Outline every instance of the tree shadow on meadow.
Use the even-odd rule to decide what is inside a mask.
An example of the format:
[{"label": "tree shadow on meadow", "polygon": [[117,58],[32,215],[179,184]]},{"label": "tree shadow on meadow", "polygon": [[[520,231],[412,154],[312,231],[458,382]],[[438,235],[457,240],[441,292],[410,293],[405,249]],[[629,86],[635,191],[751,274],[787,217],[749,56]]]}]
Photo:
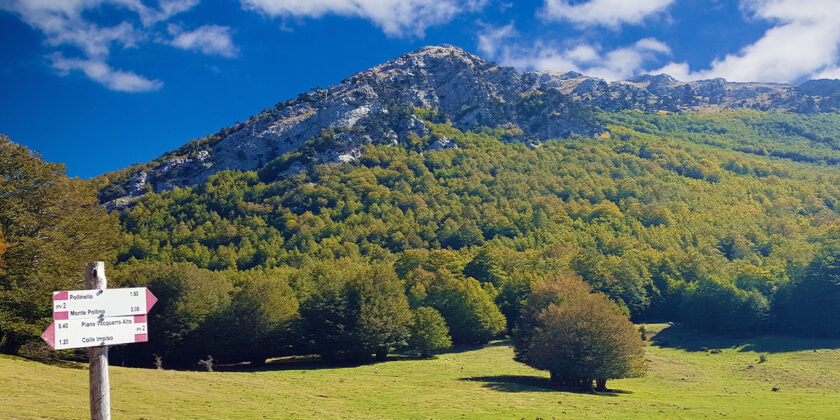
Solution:
[{"label": "tree shadow on meadow", "polygon": [[491,347],[509,346],[512,344],[508,338],[503,340],[497,340],[484,344],[462,345],[456,345],[450,348],[443,351],[442,353],[449,354],[456,354],[479,350]]},{"label": "tree shadow on meadow", "polygon": [[[217,362],[213,364],[213,370],[221,372],[253,372],[299,370],[312,370],[354,368],[364,366],[375,366],[381,363],[399,361],[421,361],[433,359],[439,359],[444,360],[452,354],[457,354],[480,350],[484,348],[510,345],[509,340],[498,340],[487,344],[475,345],[459,345],[438,353],[433,353],[427,357],[422,357],[419,352],[402,350],[389,353],[383,361],[372,357],[368,359],[350,361],[338,360],[326,360],[316,354],[304,355],[297,355],[269,358],[263,363],[254,363],[250,361]],[[195,366],[166,366],[166,370],[197,371],[205,371],[198,362]],[[120,366],[119,360],[112,357],[112,365]],[[138,367],[152,369],[154,365],[150,364]]]},{"label": "tree shadow on meadow", "polygon": [[[319,355],[287,356],[268,359],[265,364],[255,364],[248,362],[223,363],[214,365],[214,370],[232,372],[248,372],[294,370],[307,370],[330,369],[353,368],[363,366],[374,366],[381,363],[396,361],[409,361],[413,360],[420,361],[438,358],[442,360],[453,354],[457,354],[480,350],[488,347],[509,346],[510,340],[497,340],[486,344],[464,345],[458,345],[427,357],[421,357],[417,351],[397,351],[389,354],[385,360],[378,360],[374,358],[360,361],[336,361],[324,360]],[[199,368],[189,370],[200,370]]]},{"label": "tree shadow on meadow", "polygon": [[332,369],[353,368],[363,366],[375,366],[381,363],[405,360],[424,360],[429,359],[407,354],[389,354],[385,360],[379,360],[373,359],[361,361],[331,361],[322,359],[318,355],[296,356],[289,356],[270,359],[265,364],[254,364],[250,362],[245,362],[215,365],[213,370],[232,372],[256,372],[273,371],[296,370],[309,370]]},{"label": "tree shadow on meadow", "polygon": [[559,387],[551,383],[548,378],[536,376],[518,375],[496,375],[494,376],[480,376],[464,378],[459,379],[463,381],[479,382],[484,383],[483,387],[496,391],[505,392],[560,392],[586,394],[605,396],[617,396],[621,394],[631,394],[631,391],[609,389],[607,392],[590,392],[572,388],[567,388]]},{"label": "tree shadow on meadow", "polygon": [[714,352],[721,349],[738,349],[742,352],[776,353],[808,350],[831,349],[840,349],[840,339],[827,339],[777,335],[762,335],[750,337],[741,337],[718,335],[692,330],[680,325],[672,325],[662,330],[650,339],[652,344],[661,347],[679,349],[692,352]]}]

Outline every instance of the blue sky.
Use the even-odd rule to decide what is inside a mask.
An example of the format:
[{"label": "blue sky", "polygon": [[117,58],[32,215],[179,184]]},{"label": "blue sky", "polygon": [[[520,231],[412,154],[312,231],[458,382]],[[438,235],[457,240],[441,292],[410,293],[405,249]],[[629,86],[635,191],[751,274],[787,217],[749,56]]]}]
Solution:
[{"label": "blue sky", "polygon": [[668,73],[683,81],[719,77],[734,81],[798,82],[812,78],[840,78],[840,0],[543,0],[521,1],[468,0],[0,0],[0,130],[17,142],[40,152],[46,160],[66,163],[68,175],[86,178],[152,159],[191,140],[212,133],[308,89],[336,83],[347,76],[425,45],[450,43],[505,65],[526,69],[565,71],[573,70],[615,81],[643,73]]}]

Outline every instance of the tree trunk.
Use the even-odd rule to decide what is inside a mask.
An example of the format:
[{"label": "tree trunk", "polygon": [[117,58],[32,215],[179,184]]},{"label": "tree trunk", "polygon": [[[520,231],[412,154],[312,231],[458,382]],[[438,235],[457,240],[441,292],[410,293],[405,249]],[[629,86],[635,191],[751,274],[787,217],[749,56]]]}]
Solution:
[{"label": "tree trunk", "polygon": [[387,356],[388,352],[387,348],[383,347],[381,347],[377,349],[376,354],[376,360],[379,361],[383,361],[387,360]]},{"label": "tree trunk", "polygon": [[607,379],[605,378],[597,378],[596,381],[596,391],[602,392],[606,392],[607,390],[606,385]]},{"label": "tree trunk", "polygon": [[593,379],[591,378],[580,378],[580,387],[583,391],[590,392],[594,392],[593,383]]},{"label": "tree trunk", "polygon": [[562,386],[564,385],[564,381],[562,376],[556,371],[550,371],[550,383],[554,385],[555,386]]},{"label": "tree trunk", "polygon": [[17,355],[22,345],[23,344],[21,340],[17,340],[13,332],[6,332],[1,334],[0,335],[0,353],[4,354]]}]

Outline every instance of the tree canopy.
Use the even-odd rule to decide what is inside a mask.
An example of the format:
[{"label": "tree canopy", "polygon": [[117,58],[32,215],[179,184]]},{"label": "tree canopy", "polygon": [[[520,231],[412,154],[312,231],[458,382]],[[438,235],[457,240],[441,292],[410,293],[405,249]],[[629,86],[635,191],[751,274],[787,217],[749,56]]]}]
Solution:
[{"label": "tree canopy", "polygon": [[[833,304],[833,262],[840,224],[840,115],[737,111],[708,114],[659,114],[589,110],[606,132],[593,138],[576,136],[537,143],[516,127],[476,127],[461,131],[428,109],[403,110],[423,120],[430,133],[393,146],[367,146],[355,162],[311,166],[296,174],[288,171],[308,162],[306,155],[340,144],[342,129],[326,130],[307,143],[303,154],[289,154],[250,172],[221,171],[195,186],[147,194],[109,216],[88,201],[88,183],[65,178],[60,165],[49,164],[12,142],[3,142],[0,185],[0,232],[8,245],[0,278],[0,350],[12,353],[26,337],[35,339],[49,320],[48,291],[81,286],[81,265],[88,260],[109,259],[106,249],[116,243],[117,251],[109,266],[123,285],[150,285],[170,297],[179,324],[163,324],[159,331],[173,343],[171,349],[140,345],[120,351],[129,363],[148,364],[153,354],[166,355],[166,363],[190,365],[210,354],[220,363],[299,353],[360,360],[401,347],[424,334],[412,321],[422,306],[439,312],[455,344],[484,343],[514,329],[538,278],[572,272],[637,322],[675,320],[697,328],[734,335],[783,330],[796,334],[837,335],[838,305]],[[212,290],[213,312],[188,303],[194,276],[203,278]],[[445,136],[459,147],[427,151],[428,145]],[[123,234],[109,237],[116,218]],[[248,317],[256,320],[252,329],[239,328]]]},{"label": "tree canopy", "polygon": [[111,217],[97,204],[96,192],[91,184],[79,179],[69,179],[64,172],[64,165],[45,162],[38,154],[12,142],[8,137],[0,135],[0,223],[2,262],[0,273],[0,352],[16,352],[26,342],[36,340],[52,318],[52,290],[83,289],[83,270],[86,262],[112,259],[115,253],[119,232],[116,219]]},{"label": "tree canopy", "polygon": [[592,390],[594,379],[600,392],[606,390],[606,380],[642,375],[646,369],[641,337],[637,330],[618,306],[602,293],[592,293],[590,286],[573,275],[548,277],[535,285],[516,331],[514,340],[516,360],[538,369],[549,370],[552,383],[562,386]]}]

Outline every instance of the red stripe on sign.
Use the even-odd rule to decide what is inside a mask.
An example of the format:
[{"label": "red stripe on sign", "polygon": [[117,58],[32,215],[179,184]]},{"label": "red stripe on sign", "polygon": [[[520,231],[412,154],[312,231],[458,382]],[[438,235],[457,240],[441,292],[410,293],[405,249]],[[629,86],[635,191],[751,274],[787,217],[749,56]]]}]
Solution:
[{"label": "red stripe on sign", "polygon": [[146,312],[148,313],[158,300],[152,293],[152,292],[147,289],[146,290]]},{"label": "red stripe on sign", "polygon": [[134,323],[146,323],[147,321],[147,316],[145,315],[135,315],[134,318]]},{"label": "red stripe on sign", "polygon": [[62,291],[60,292],[54,292],[53,299],[54,301],[59,300],[68,300],[69,296],[68,295],[68,291]]},{"label": "red stripe on sign", "polygon": [[135,334],[135,343],[138,342],[147,342],[147,334]]},{"label": "red stripe on sign", "polygon": [[53,321],[49,326],[44,332],[41,337],[50,347],[54,349],[55,347],[54,342],[55,344],[55,325]]},{"label": "red stripe on sign", "polygon": [[55,312],[54,315],[54,319],[57,320],[68,320],[69,318],[68,312],[66,311],[62,312]]}]

